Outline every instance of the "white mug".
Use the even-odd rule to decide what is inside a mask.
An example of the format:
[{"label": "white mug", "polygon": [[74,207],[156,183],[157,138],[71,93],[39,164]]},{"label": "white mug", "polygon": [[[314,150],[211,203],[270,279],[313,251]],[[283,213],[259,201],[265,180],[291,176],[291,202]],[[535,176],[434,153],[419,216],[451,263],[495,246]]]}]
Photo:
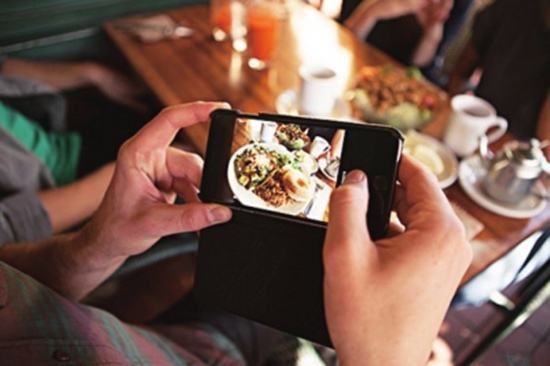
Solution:
[{"label": "white mug", "polygon": [[248,120],[247,122],[248,126],[248,130],[250,135],[251,140],[255,142],[264,142],[268,143],[273,142],[274,137],[277,127],[277,123],[273,122],[264,122],[257,120]]},{"label": "white mug", "polygon": [[330,68],[323,66],[317,66],[305,65],[300,68],[300,79],[301,83],[298,97],[299,101],[299,108],[301,113],[320,116],[331,116],[337,95],[337,75],[335,71]]},{"label": "white mug", "polygon": [[273,122],[262,122],[261,126],[260,139],[261,142],[269,143],[273,142],[273,141],[277,127],[277,123]]},{"label": "white mug", "polygon": [[476,96],[463,94],[453,97],[451,101],[452,113],[443,139],[446,145],[456,154],[461,157],[471,155],[479,146],[480,137],[487,133],[490,128],[497,127],[494,131],[487,135],[488,142],[493,142],[497,140],[505,134],[509,123],[503,118],[498,116],[494,107],[486,101]]},{"label": "white mug", "polygon": [[326,152],[330,149],[330,143],[326,140],[320,136],[316,136],[311,143],[309,151],[311,156],[316,159],[321,155]]},{"label": "white mug", "polygon": [[247,120],[248,130],[251,140],[255,142],[259,142],[261,137],[262,123],[261,121],[255,120]]}]

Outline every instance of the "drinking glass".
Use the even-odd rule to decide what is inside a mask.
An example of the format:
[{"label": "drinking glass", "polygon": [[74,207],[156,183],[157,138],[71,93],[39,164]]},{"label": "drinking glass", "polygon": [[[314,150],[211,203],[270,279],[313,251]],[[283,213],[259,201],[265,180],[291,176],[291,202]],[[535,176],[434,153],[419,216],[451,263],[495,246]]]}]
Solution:
[{"label": "drinking glass", "polygon": [[230,38],[234,49],[239,52],[243,52],[247,48],[246,33],[247,35],[246,18],[246,7],[243,0],[211,0],[210,7],[210,15],[212,26],[212,36],[217,41],[223,41]]},{"label": "drinking glass", "polygon": [[229,35],[231,18],[230,11],[230,0],[211,0],[210,7],[210,19],[212,26],[212,35],[215,41],[223,41],[227,39]]},{"label": "drinking glass", "polygon": [[273,58],[276,50],[279,36],[279,19],[278,14],[280,11],[278,4],[272,1],[262,0],[250,2],[247,12],[247,18],[248,30],[247,37],[250,56],[248,64],[252,69],[260,70],[265,69]]}]

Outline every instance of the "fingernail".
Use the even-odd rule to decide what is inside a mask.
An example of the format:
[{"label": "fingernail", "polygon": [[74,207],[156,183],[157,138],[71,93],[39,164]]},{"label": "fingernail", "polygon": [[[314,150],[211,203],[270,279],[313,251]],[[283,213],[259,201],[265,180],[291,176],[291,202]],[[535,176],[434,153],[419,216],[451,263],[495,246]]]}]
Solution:
[{"label": "fingernail", "polygon": [[346,184],[356,184],[362,182],[366,177],[364,173],[362,171],[358,170],[353,170],[347,174],[343,183]]},{"label": "fingernail", "polygon": [[208,215],[211,222],[223,222],[228,221],[231,217],[231,211],[229,208],[223,207],[215,207],[209,211]]}]

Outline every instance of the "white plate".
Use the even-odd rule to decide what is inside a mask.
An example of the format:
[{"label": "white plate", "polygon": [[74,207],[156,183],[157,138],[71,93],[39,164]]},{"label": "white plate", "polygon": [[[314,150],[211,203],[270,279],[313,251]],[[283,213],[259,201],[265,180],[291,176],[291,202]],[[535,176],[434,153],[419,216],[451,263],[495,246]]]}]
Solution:
[{"label": "white plate", "polygon": [[[275,106],[277,113],[291,115],[304,115],[299,111],[298,104],[298,98],[297,94],[295,90],[289,89],[280,94],[277,98]],[[336,98],[335,105],[331,115],[327,116],[314,116],[317,117],[324,117],[336,119],[342,119],[354,121],[351,116],[352,115],[351,108],[348,101],[343,98]]]},{"label": "white plate", "polygon": [[[283,145],[272,143],[255,143],[242,146],[234,153],[229,162],[227,174],[230,187],[237,200],[245,206],[253,207],[266,210],[294,215],[301,213],[310,201],[300,202],[294,201],[293,203],[284,205],[279,207],[274,207],[268,204],[261,198],[240,184],[239,183],[235,174],[234,163],[236,157],[247,149],[253,146],[259,146],[276,151],[282,154],[288,155],[291,159],[295,159],[292,155]],[[310,197],[312,197],[315,189],[315,184],[310,181]]]},{"label": "white plate", "polygon": [[[444,189],[450,186],[456,181],[458,174],[458,162],[453,152],[446,146],[438,140],[428,135],[417,132],[410,132],[406,135],[406,139],[411,138],[414,142],[411,143],[414,145],[422,144],[434,151],[440,158],[443,164],[444,170],[440,173],[436,175],[441,189]],[[407,141],[404,145],[407,146]]]},{"label": "white plate", "polygon": [[483,166],[479,155],[474,155],[460,162],[458,177],[461,186],[468,196],[479,205],[492,212],[503,216],[520,219],[533,217],[543,211],[546,205],[546,201],[540,197],[545,195],[546,191],[542,183],[538,182],[534,188],[536,194],[531,194],[516,204],[506,204],[498,202],[487,196],[482,187],[482,181],[485,174],[485,169]]},{"label": "white plate", "polygon": [[[293,153],[294,156],[296,161],[301,165],[302,172],[311,176],[315,174],[319,169],[319,164],[317,160],[310,154],[306,152],[303,150],[294,150]],[[304,158],[306,159],[310,159],[311,163],[310,169],[304,169],[307,168],[307,164],[304,163],[303,160],[301,161],[296,157],[296,153],[298,152],[300,151],[305,155]]]}]

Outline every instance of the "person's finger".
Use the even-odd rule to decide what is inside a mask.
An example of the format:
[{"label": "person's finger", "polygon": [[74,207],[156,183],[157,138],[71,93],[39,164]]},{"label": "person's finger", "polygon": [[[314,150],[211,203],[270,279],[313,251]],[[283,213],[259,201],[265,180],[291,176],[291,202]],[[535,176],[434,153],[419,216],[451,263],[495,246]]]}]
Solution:
[{"label": "person's finger", "polygon": [[192,184],[187,180],[183,179],[175,179],[173,182],[173,189],[178,195],[184,199],[186,203],[201,202],[198,195],[198,191],[197,187]]},{"label": "person's finger", "polygon": [[445,362],[448,364],[453,358],[453,351],[445,340],[439,337],[434,340],[432,347],[432,356],[434,361]]},{"label": "person's finger", "polygon": [[181,150],[176,148],[171,147],[167,149],[166,163],[169,174],[171,175],[173,179],[186,179],[196,187],[200,187],[203,165],[203,160],[199,155]]},{"label": "person's finger", "polygon": [[[370,240],[367,225],[368,192],[366,175],[358,169],[347,174],[343,184],[333,191],[330,199],[329,216],[329,221],[325,240],[324,253],[325,264],[334,269],[338,267],[347,267],[346,263],[350,260],[361,260],[357,257],[364,257],[365,241]],[[335,261],[341,265],[328,263],[327,262]]]},{"label": "person's finger", "polygon": [[407,202],[405,189],[400,185],[396,185],[394,192],[394,196],[393,207],[396,213],[398,218],[402,224],[406,224],[406,214],[408,211],[409,204]]},{"label": "person's finger", "polygon": [[178,233],[198,231],[210,226],[226,222],[231,218],[232,214],[230,209],[221,205],[211,204],[193,203],[177,205],[158,203],[148,208],[139,219],[136,223],[137,230],[145,231],[144,235],[152,237],[159,237]]},{"label": "person's finger", "polygon": [[398,175],[400,186],[396,187],[395,205],[400,221],[408,228],[412,225],[429,225],[439,219],[441,215],[446,215],[450,207],[444,194],[440,188],[434,175],[425,169],[422,165],[406,154],[403,154],[400,164]]},{"label": "person's finger", "polygon": [[132,142],[143,150],[148,150],[168,147],[179,130],[197,123],[208,121],[210,113],[216,109],[225,109],[230,108],[229,104],[218,102],[197,102],[193,103],[178,105],[166,108],[159,113],[154,119],[147,124],[132,138]]},{"label": "person's finger", "polygon": [[405,228],[402,223],[401,223],[397,221],[390,221],[388,228],[388,232],[386,236],[387,237],[389,238],[397,236],[402,234],[405,230]]}]

